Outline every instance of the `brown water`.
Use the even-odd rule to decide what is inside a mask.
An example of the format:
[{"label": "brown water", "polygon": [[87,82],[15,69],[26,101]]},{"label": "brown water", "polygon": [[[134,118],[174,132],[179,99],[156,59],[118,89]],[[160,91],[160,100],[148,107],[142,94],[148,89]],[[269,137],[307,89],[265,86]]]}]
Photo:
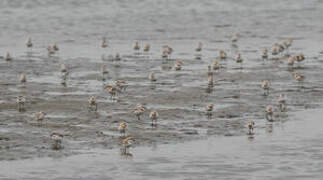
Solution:
[{"label": "brown water", "polygon": [[[14,59],[10,62],[0,61],[0,165],[0,178],[65,178],[102,179],[106,177],[128,179],[154,179],[170,177],[176,179],[276,179],[319,179],[322,142],[318,139],[320,132],[319,111],[303,111],[307,109],[320,108],[323,95],[321,50],[323,6],[320,1],[202,1],[99,1],[71,0],[63,1],[9,0],[0,2],[0,55],[9,50]],[[281,42],[290,37],[296,39],[288,53],[292,55],[302,52],[306,57],[306,61],[293,70],[287,68],[286,59],[264,61],[260,59],[261,48],[270,46],[275,42]],[[137,139],[130,151],[133,156],[132,161],[119,156],[120,138],[117,130],[119,122],[128,121],[130,135]],[[206,70],[222,49],[228,52],[229,59],[220,62],[226,67],[215,73],[216,85],[207,93],[207,77]],[[128,90],[119,96],[119,102],[111,101],[102,85],[118,79],[127,80]],[[150,110],[157,110],[160,115],[157,128],[151,128],[147,111],[140,121],[129,111],[138,104],[143,104]],[[52,150],[49,134],[54,131],[64,134],[63,149],[59,151]],[[134,40],[151,44],[152,50],[148,53],[135,54],[132,48]],[[71,71],[66,88],[60,84],[59,66],[64,62]],[[277,113],[277,99],[280,93],[286,94],[288,99],[288,113]],[[275,105],[275,123],[266,123],[263,112],[266,105]],[[175,50],[171,60],[165,61],[160,58],[161,46],[168,44]],[[87,100],[92,95],[97,97],[99,108],[98,113],[88,113]],[[246,137],[246,124],[248,120],[256,121],[256,133],[252,141]],[[26,112],[18,112],[15,101],[17,95],[23,95],[27,98]],[[44,125],[39,127],[34,119],[34,112],[45,111],[48,115]],[[55,42],[60,46],[60,52],[49,58],[45,47]],[[261,82],[266,78],[273,84],[268,97],[262,95]],[[114,55],[118,52],[122,55],[121,62],[101,61],[101,55]],[[99,69],[102,64],[108,64],[109,75],[106,82],[102,81]],[[199,41],[203,42],[202,60],[196,60],[194,49]],[[236,52],[240,52],[244,58],[243,69],[232,60]],[[211,119],[205,116],[205,105],[213,103],[215,110]],[[306,75],[306,80],[300,84],[294,79],[292,73],[297,71]],[[179,72],[173,69],[175,59],[182,59],[184,68]],[[232,45],[228,38],[237,31],[241,37],[236,45]],[[110,47],[105,49],[99,48],[101,36],[106,36]],[[32,37],[35,47],[28,51],[24,44],[27,37]],[[28,75],[25,88],[19,84],[18,78],[21,73]],[[148,80],[149,72],[155,72],[158,80],[155,84]]]}]

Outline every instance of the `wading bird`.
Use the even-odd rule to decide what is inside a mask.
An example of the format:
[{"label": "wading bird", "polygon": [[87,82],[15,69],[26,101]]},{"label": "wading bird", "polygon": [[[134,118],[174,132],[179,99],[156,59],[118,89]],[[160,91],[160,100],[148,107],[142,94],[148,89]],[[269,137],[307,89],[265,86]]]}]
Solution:
[{"label": "wading bird", "polygon": [[120,122],[118,129],[121,135],[121,136],[125,137],[126,135],[127,126],[126,122],[122,122],[121,124]]},{"label": "wading bird", "polygon": [[266,96],[269,95],[270,82],[267,80],[263,80],[262,83],[262,87],[264,91],[264,95]]},{"label": "wading bird", "polygon": [[88,107],[89,111],[97,111],[97,104],[96,100],[94,96],[91,96],[88,101],[89,106]]},{"label": "wading bird", "polygon": [[55,132],[53,132],[50,136],[50,138],[54,141],[53,146],[52,144],[53,149],[58,150],[62,148],[62,147],[61,143],[62,145],[63,136],[62,134]]},{"label": "wading bird", "polygon": [[156,126],[157,124],[157,120],[159,116],[158,112],[156,111],[151,111],[149,115],[149,116],[151,120],[151,124],[152,126]]},{"label": "wading bird", "polygon": [[140,120],[141,115],[146,111],[146,108],[144,106],[140,105],[140,106],[135,107],[131,112],[136,115],[137,119]]},{"label": "wading bird", "polygon": [[273,121],[273,110],[272,106],[267,106],[265,109],[265,116],[268,121]]}]

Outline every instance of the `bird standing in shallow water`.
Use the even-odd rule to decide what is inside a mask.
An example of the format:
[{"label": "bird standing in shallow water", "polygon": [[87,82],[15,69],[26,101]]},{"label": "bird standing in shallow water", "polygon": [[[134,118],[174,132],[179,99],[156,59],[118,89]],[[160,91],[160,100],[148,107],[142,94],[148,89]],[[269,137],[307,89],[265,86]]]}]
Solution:
[{"label": "bird standing in shallow water", "polygon": [[262,87],[264,91],[264,95],[267,96],[269,95],[270,82],[266,80],[265,80],[263,81],[262,82]]},{"label": "bird standing in shallow water", "polygon": [[26,75],[25,74],[21,74],[19,80],[21,84],[25,85],[26,81],[27,83]]},{"label": "bird standing in shallow water", "polygon": [[182,62],[178,60],[176,60],[175,65],[175,70],[177,71],[181,70],[182,66]]},{"label": "bird standing in shallow water", "polygon": [[154,72],[151,72],[149,75],[149,80],[153,82],[157,81],[156,77],[155,76]]},{"label": "bird standing in shallow water", "polygon": [[149,52],[150,48],[150,45],[149,44],[145,44],[143,48],[144,52]]},{"label": "bird standing in shallow water", "polygon": [[296,72],[294,74],[295,79],[300,82],[303,81],[304,81],[305,77],[305,75],[300,74],[302,73]]},{"label": "bird standing in shallow water", "polygon": [[222,50],[218,53],[220,53],[220,57],[223,61],[224,60],[227,58],[227,55],[225,51]]},{"label": "bird standing in shallow water", "polygon": [[123,149],[123,153],[121,154],[129,154],[128,150],[132,145],[134,141],[135,140],[131,137],[128,137],[123,140],[122,141]]},{"label": "bird standing in shallow water", "polygon": [[26,42],[27,49],[28,48],[32,48],[33,46],[33,44],[31,38],[29,37]]},{"label": "bird standing in shallow water", "polygon": [[150,118],[152,122],[151,123],[152,126],[156,126],[157,124],[157,120],[159,116],[158,112],[156,111],[151,111],[149,115]]},{"label": "bird standing in shallow water", "polygon": [[39,125],[40,124],[41,125],[43,121],[44,120],[46,115],[48,115],[44,112],[40,111],[41,112],[37,112],[35,115],[35,117]]},{"label": "bird standing in shallow water", "polygon": [[172,55],[173,50],[170,46],[166,45],[164,45],[162,49],[162,58],[170,59],[171,53]]},{"label": "bird standing in shallow water", "polygon": [[273,110],[272,106],[267,106],[265,109],[265,116],[268,121],[273,121]]},{"label": "bird standing in shallow water", "polygon": [[242,68],[243,59],[242,58],[240,53],[239,52],[236,56],[235,60],[237,61],[235,62],[240,64],[240,68]]},{"label": "bird standing in shallow water", "polygon": [[52,47],[54,51],[59,51],[59,48],[57,44],[55,42],[54,45]]},{"label": "bird standing in shallow water", "polygon": [[139,51],[140,49],[139,42],[137,41],[135,41],[135,44],[133,48],[134,50]]},{"label": "bird standing in shallow water", "polygon": [[300,53],[301,54],[298,54],[293,57],[295,61],[297,61],[299,63],[305,60],[305,58],[304,54]]},{"label": "bird standing in shallow water", "polygon": [[2,58],[6,61],[11,61],[12,59],[12,57],[11,57],[9,52],[6,52],[5,56]]},{"label": "bird standing in shallow water", "polygon": [[213,108],[213,104],[208,104],[206,107],[206,113],[208,118],[211,118],[212,116]]},{"label": "bird standing in shallow water", "polygon": [[218,61],[215,60],[212,65],[213,66],[213,70],[217,70],[220,69],[220,65]]},{"label": "bird standing in shallow water", "polygon": [[110,95],[110,99],[113,100],[114,98],[117,94],[117,93],[121,92],[120,88],[116,86],[109,84],[104,87],[108,90],[108,92]]},{"label": "bird standing in shallow water", "polygon": [[107,42],[106,37],[103,37],[101,41],[101,47],[104,48],[108,47],[108,43]]},{"label": "bird standing in shallow water", "polygon": [[50,137],[54,142],[53,147],[52,145],[53,149],[57,150],[62,148],[62,145],[61,144],[63,139],[63,135],[59,133],[55,132],[53,132],[50,136]]},{"label": "bird standing in shallow water", "polygon": [[146,108],[144,106],[140,105],[140,106],[135,107],[131,112],[135,114],[136,115],[138,120],[140,120],[141,115],[146,111]]},{"label": "bird standing in shallow water", "polygon": [[89,106],[88,107],[89,111],[97,111],[97,104],[96,100],[94,96],[91,96],[88,101]]},{"label": "bird standing in shallow water", "polygon": [[255,134],[253,132],[255,123],[253,122],[255,121],[248,121],[248,134],[250,135]]},{"label": "bird standing in shallow water", "polygon": [[126,136],[126,132],[127,126],[126,122],[122,122],[121,124],[120,122],[118,129],[121,135],[121,136],[125,137]]},{"label": "bird standing in shallow water", "polygon": [[65,64],[61,64],[60,66],[61,78],[61,83],[62,85],[66,85],[66,83],[68,76],[69,72],[68,69]]},{"label": "bird standing in shallow water", "polygon": [[197,48],[194,50],[197,52],[201,52],[202,50],[202,44],[203,43],[199,42]]},{"label": "bird standing in shallow water", "polygon": [[239,34],[237,33],[233,34],[233,36],[231,38],[232,43],[233,43],[237,42],[239,38]]},{"label": "bird standing in shallow water", "polygon": [[294,64],[295,58],[291,57],[290,56],[287,60],[287,65],[292,67]]},{"label": "bird standing in shallow water", "polygon": [[26,99],[25,101],[25,98],[22,96],[18,96],[16,102],[17,100],[18,110],[20,112],[25,110],[25,108],[24,107]]}]

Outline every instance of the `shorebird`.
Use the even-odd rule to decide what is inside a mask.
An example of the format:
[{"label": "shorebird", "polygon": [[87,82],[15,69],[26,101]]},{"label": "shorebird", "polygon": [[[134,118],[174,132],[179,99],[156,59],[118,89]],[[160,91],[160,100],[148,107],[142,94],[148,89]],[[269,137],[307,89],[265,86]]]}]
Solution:
[{"label": "shorebird", "polygon": [[208,118],[210,118],[212,115],[213,108],[213,104],[208,104],[206,107],[206,113]]},{"label": "shorebird", "polygon": [[240,53],[237,54],[235,59],[237,63],[242,63],[243,61],[243,60]]},{"label": "shorebird", "polygon": [[54,44],[52,47],[54,51],[59,51],[58,45],[55,43]]},{"label": "shorebird", "polygon": [[175,65],[175,70],[177,71],[181,70],[182,64],[182,62],[178,60],[176,60]]},{"label": "shorebird", "polygon": [[286,110],[286,99],[284,94],[280,94],[279,98],[278,99],[279,108],[281,112],[282,112]]},{"label": "shorebird", "polygon": [[304,54],[301,53],[296,55],[295,54],[294,58],[297,62],[301,62],[305,60],[305,58]]},{"label": "shorebird", "polygon": [[62,148],[61,144],[63,139],[63,135],[59,133],[55,132],[53,132],[50,136],[50,138],[54,141],[53,148],[53,149],[57,150]]},{"label": "shorebird", "polygon": [[212,65],[213,66],[213,70],[217,70],[220,69],[220,65],[218,61],[215,60]]},{"label": "shorebird", "polygon": [[159,115],[157,111],[151,111],[149,115],[150,118],[152,122],[151,123],[152,126],[157,125],[157,120],[159,116]]},{"label": "shorebird", "polygon": [[305,77],[306,76],[298,72],[296,72],[295,71],[294,76],[297,81],[304,81]]},{"label": "shorebird", "polygon": [[149,52],[150,48],[150,45],[149,44],[145,44],[143,48],[144,52]]},{"label": "shorebird", "polygon": [[121,124],[120,122],[118,129],[121,135],[121,136],[125,137],[126,135],[127,126],[126,122],[122,122]]},{"label": "shorebird", "polygon": [[108,90],[108,92],[110,95],[110,99],[113,99],[116,95],[118,93],[122,91],[119,89],[119,87],[109,84],[104,87]]},{"label": "shorebird", "polygon": [[242,58],[240,53],[239,52],[236,56],[235,61],[236,59],[236,63],[238,63],[242,66],[239,67],[242,68],[243,59]]},{"label": "shorebird", "polygon": [[8,61],[12,60],[12,57],[11,57],[9,52],[6,52],[5,56],[2,58],[6,61]]},{"label": "shorebird", "polygon": [[55,53],[55,48],[54,50],[53,46],[49,46],[47,47],[48,55],[56,54]]},{"label": "shorebird", "polygon": [[23,85],[27,82],[26,75],[25,74],[21,74],[19,79],[21,84],[23,84]]},{"label": "shorebird", "polygon": [[154,72],[151,72],[149,75],[149,80],[153,82],[157,81],[156,77],[155,76]]},{"label": "shorebird", "polygon": [[265,48],[263,48],[262,51],[262,59],[265,59],[263,60],[268,59],[268,50]]},{"label": "shorebird", "polygon": [[140,106],[135,107],[131,112],[135,114],[137,116],[138,120],[140,120],[140,116],[146,111],[146,108],[144,106],[140,105]]},{"label": "shorebird", "polygon": [[294,65],[295,59],[294,57],[289,57],[287,60],[287,65],[292,66]]},{"label": "shorebird", "polygon": [[227,55],[225,51],[224,50],[220,50],[219,55],[220,53],[220,58],[223,60],[227,58]]},{"label": "shorebird", "polygon": [[60,72],[63,73],[67,73],[68,71],[68,70],[65,64],[61,64],[60,67]]},{"label": "shorebird", "polygon": [[237,33],[233,34],[233,36],[231,38],[232,43],[233,43],[237,42],[239,38],[239,34]]},{"label": "shorebird", "polygon": [[107,42],[106,37],[103,37],[101,41],[101,47],[104,48],[108,47],[108,43]]},{"label": "shorebird", "polygon": [[117,87],[121,90],[119,91],[125,91],[127,87],[126,81],[124,80],[117,80],[115,81],[116,87]]},{"label": "shorebird", "polygon": [[202,51],[202,44],[203,43],[199,42],[197,48],[196,47],[195,51],[198,52]]},{"label": "shorebird", "polygon": [[122,150],[124,151],[123,154],[128,154],[130,153],[126,151],[132,146],[132,145],[134,141],[135,140],[131,137],[129,137],[125,138],[123,141],[122,139],[122,144],[124,149]]},{"label": "shorebird", "polygon": [[248,121],[248,126],[247,124],[248,128],[248,134],[251,135],[253,134],[254,126],[255,125],[254,121]]},{"label": "shorebird", "polygon": [[120,61],[121,59],[119,52],[118,54],[117,52],[114,58],[115,61]]},{"label": "shorebird", "polygon": [[27,49],[28,48],[32,48],[33,44],[31,38],[29,37],[26,42]]},{"label": "shorebird", "polygon": [[267,106],[265,109],[265,116],[268,121],[273,121],[273,110],[272,106]]},{"label": "shorebird", "polygon": [[278,53],[280,53],[284,50],[283,46],[277,43],[276,43],[272,46],[271,50],[271,54],[275,56],[278,55],[280,54]]},{"label": "shorebird", "polygon": [[103,75],[108,74],[107,66],[108,65],[104,64],[100,67],[100,70]]},{"label": "shorebird", "polygon": [[214,85],[213,78],[213,76],[208,76],[208,85],[209,87]]},{"label": "shorebird", "polygon": [[66,83],[67,77],[69,73],[68,69],[65,64],[61,64],[60,66],[61,78],[61,83],[62,85],[66,85]]},{"label": "shorebird", "polygon": [[135,41],[135,45],[134,45],[133,49],[137,51],[140,50],[139,42],[137,41]]},{"label": "shorebird", "polygon": [[18,106],[18,111],[24,111],[24,109],[25,101],[26,101],[24,97],[22,96],[18,96],[16,101]]},{"label": "shorebird", "polygon": [[294,39],[290,38],[284,41],[283,42],[284,49],[288,50],[287,49],[292,45],[293,40]]},{"label": "shorebird", "polygon": [[91,96],[88,101],[89,105],[88,107],[89,111],[97,111],[97,104],[96,100],[94,96]]},{"label": "shorebird", "polygon": [[263,80],[262,83],[262,87],[264,91],[264,95],[266,96],[269,95],[270,82],[267,80]]},{"label": "shorebird", "polygon": [[44,112],[40,111],[41,112],[37,112],[35,115],[35,117],[38,123],[42,124],[43,120],[44,120],[46,115],[48,115]]},{"label": "shorebird", "polygon": [[162,52],[162,56],[161,54],[162,58],[163,58],[167,59],[168,57],[168,51],[167,50],[163,50]]},{"label": "shorebird", "polygon": [[164,45],[162,51],[162,58],[167,58],[165,59],[169,58],[169,60],[171,55],[173,51],[173,50],[170,46],[166,45]]}]

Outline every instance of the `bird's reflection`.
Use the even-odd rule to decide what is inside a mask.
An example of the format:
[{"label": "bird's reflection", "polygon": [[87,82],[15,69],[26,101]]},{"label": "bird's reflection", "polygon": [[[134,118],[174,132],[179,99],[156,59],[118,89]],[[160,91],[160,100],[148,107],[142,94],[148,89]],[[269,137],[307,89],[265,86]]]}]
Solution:
[{"label": "bird's reflection", "polygon": [[272,134],[273,132],[273,123],[269,122],[270,123],[267,123],[266,127],[266,131],[268,134]]}]

